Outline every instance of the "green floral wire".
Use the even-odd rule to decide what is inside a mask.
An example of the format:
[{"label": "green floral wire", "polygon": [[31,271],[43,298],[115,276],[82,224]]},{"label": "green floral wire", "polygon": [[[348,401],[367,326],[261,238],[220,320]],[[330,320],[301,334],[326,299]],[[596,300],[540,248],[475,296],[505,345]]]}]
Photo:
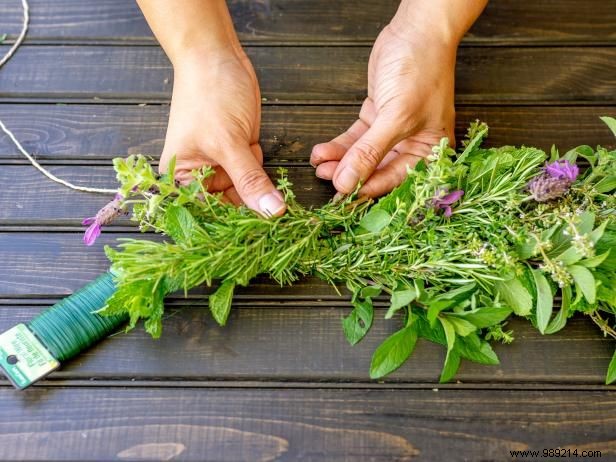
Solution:
[{"label": "green floral wire", "polygon": [[102,316],[97,313],[116,290],[111,273],[106,273],[77,292],[59,302],[42,313],[29,323],[28,327],[41,341],[58,361],[63,362],[77,355],[114,332],[127,321],[127,316],[122,315],[108,316]]}]

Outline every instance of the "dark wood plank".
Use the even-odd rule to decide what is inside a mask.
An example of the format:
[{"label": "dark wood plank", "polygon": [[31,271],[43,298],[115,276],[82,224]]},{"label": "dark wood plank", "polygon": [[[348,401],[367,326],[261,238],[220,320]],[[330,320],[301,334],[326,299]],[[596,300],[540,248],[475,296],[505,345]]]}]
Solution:
[{"label": "dark wood plank", "polygon": [[[384,25],[388,23],[399,4],[399,0],[367,0],[360,3],[347,0],[228,0],[240,38],[246,42],[340,42],[373,40]],[[610,2],[595,0],[585,2],[582,13],[576,0],[538,1],[501,0],[490,4],[466,38],[469,43],[488,41],[537,43],[554,42],[612,42],[616,37],[613,25],[616,21],[616,10]],[[152,43],[153,37],[136,4],[119,0],[93,0],[78,2],[67,0],[31,0],[32,18],[29,40],[59,42],[88,40],[95,41]],[[0,31],[15,33],[20,22],[21,6],[19,2],[13,1],[4,6],[0,24]]]},{"label": "dark wood plank", "polygon": [[[119,156],[140,153],[155,156],[162,152],[169,107],[157,105],[140,106],[132,105],[71,105],[65,106],[17,104],[1,104],[0,117],[15,133],[29,152],[42,160],[106,160]],[[616,115],[616,106],[579,107],[573,106],[556,107],[530,106],[505,107],[501,106],[470,106],[462,105],[457,108],[457,139],[462,139],[470,122],[476,119],[485,120],[490,126],[490,136],[485,144],[495,146],[507,144],[519,145],[524,144],[548,149],[554,144],[565,150],[581,144],[614,146],[615,142],[610,132],[600,120],[599,115]],[[359,106],[265,106],[263,108],[261,139],[267,163],[277,163],[286,161],[307,162],[313,145],[331,139],[344,131],[357,118]],[[0,159],[23,159],[7,138],[0,135]]]},{"label": "dark wood plank", "polygon": [[[132,380],[269,380],[370,382],[368,371],[372,354],[380,342],[400,327],[400,319],[384,320],[386,300],[379,301],[374,324],[368,336],[354,347],[349,346],[342,333],[340,319],[348,310],[349,299],[294,300],[292,295],[278,303],[252,298],[246,294],[236,300],[228,325],[220,329],[208,314],[206,299],[194,298],[189,302],[177,299],[169,300],[162,338],[153,341],[140,327],[130,333],[116,335],[65,365],[49,378],[53,381],[61,379],[84,380],[95,379]],[[465,383],[513,383],[603,384],[606,371],[615,346],[614,341],[605,338],[590,320],[579,317],[571,320],[565,330],[553,335],[542,336],[526,320],[516,319],[507,324],[517,338],[511,345],[494,345],[501,362],[499,366],[485,366],[465,361],[455,378]],[[421,340],[411,358],[401,369],[386,379],[387,383],[404,382],[437,383],[444,358],[444,347]],[[7,300],[6,305],[0,305],[0,333],[20,322],[28,322],[47,306],[12,305]]]},{"label": "dark wood plank", "polygon": [[[102,206],[110,200],[108,195],[78,192],[67,188],[49,180],[29,165],[5,165],[0,167],[0,183],[5,189],[2,197],[8,199],[0,209],[0,224],[38,223],[78,225],[85,216],[92,216]],[[331,198],[335,192],[330,182],[317,179],[311,166],[294,166],[288,169],[289,178],[295,185],[294,189],[301,203],[310,206],[323,204]],[[118,186],[112,166],[94,166],[90,167],[74,166],[49,166],[49,171],[61,178],[75,184],[101,188],[113,188]],[[265,169],[274,180],[278,176],[275,167]]]},{"label": "dark wood plank", "polygon": [[[477,102],[492,103],[557,102],[562,105],[573,102],[615,103],[616,74],[612,71],[616,57],[616,48],[572,47],[495,48],[487,47],[469,47],[460,49],[457,70],[457,99],[459,103]],[[61,102],[75,98],[95,100],[108,98],[142,102],[168,100],[172,87],[172,71],[161,49],[154,47],[136,47],[68,46],[62,47],[26,46],[4,67],[0,77],[0,96],[7,98],[48,98]],[[263,97],[270,103],[312,102],[337,103],[361,102],[365,95],[366,65],[369,47],[333,47],[250,47],[246,49],[255,64],[260,79]]]},{"label": "dark wood plank", "polygon": [[510,451],[562,447],[601,451],[602,459],[612,460],[615,450],[613,416],[616,411],[616,392],[598,392],[454,390],[368,390],[170,389],[113,389],[99,388],[77,389],[52,389],[38,388],[21,394],[5,389],[0,390],[0,457],[4,460],[169,460],[173,458],[190,461],[214,460],[219,461],[343,461],[356,460],[381,462],[402,461],[426,461],[511,460]]}]

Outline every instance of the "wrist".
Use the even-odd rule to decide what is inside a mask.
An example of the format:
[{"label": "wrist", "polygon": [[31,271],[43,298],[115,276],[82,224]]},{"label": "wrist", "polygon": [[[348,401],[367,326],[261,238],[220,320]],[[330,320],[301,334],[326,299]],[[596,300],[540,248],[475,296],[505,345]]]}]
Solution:
[{"label": "wrist", "polygon": [[436,42],[448,48],[456,50],[464,35],[480,14],[488,0],[402,0],[398,9],[390,24],[397,34],[414,40],[418,37],[424,37],[432,43]]}]

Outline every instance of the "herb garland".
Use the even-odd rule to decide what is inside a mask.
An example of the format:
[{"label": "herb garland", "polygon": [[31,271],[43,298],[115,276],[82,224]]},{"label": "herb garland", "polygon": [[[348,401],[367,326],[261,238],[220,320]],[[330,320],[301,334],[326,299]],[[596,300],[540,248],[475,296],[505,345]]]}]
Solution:
[{"label": "herb garland", "polygon": [[[383,292],[391,298],[385,318],[401,317],[402,327],[376,349],[370,367],[370,377],[377,380],[400,367],[411,354],[419,337],[444,345],[447,353],[440,380],[444,382],[453,379],[462,358],[487,365],[499,363],[490,341],[512,342],[513,334],[504,327],[511,314],[528,319],[543,335],[560,331],[576,311],[589,316],[605,334],[616,338],[616,197],[616,151],[580,146],[561,157],[554,148],[549,157],[543,151],[530,147],[481,148],[480,144],[488,131],[486,124],[472,123],[461,153],[456,153],[444,138],[434,149],[428,163],[420,162],[400,186],[374,204],[353,194],[313,210],[299,206],[283,169],[278,184],[289,206],[283,218],[263,218],[244,207],[237,208],[208,193],[202,183],[213,172],[207,168],[194,172],[195,182],[180,186],[170,175],[158,176],[142,155],[113,160],[121,192],[109,205],[87,221],[86,243],[91,243],[105,225],[132,203],[133,217],[143,231],[152,230],[171,238],[165,242],[121,238],[118,250],[106,247],[118,289],[101,313],[111,315],[128,313],[132,329],[141,318],[153,338],[161,335],[165,295],[204,284],[219,286],[209,298],[209,309],[220,326],[227,322],[235,286],[246,286],[256,276],[264,273],[282,285],[291,284],[303,276],[314,275],[335,286],[344,284],[352,294],[352,312],[341,320],[345,337],[354,345],[368,333],[374,317],[372,300]],[[616,380],[616,353],[608,368],[606,384]],[[616,119],[604,117],[604,121],[616,135]],[[585,160],[588,166],[581,174],[576,163]],[[174,160],[167,171],[174,172]]]}]

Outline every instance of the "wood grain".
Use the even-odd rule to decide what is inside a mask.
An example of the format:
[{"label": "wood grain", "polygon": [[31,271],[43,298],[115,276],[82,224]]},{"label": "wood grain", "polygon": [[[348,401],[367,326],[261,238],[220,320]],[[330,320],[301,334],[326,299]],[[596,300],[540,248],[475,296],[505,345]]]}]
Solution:
[{"label": "wood grain", "polygon": [[[298,300],[291,296],[278,302],[247,296],[249,289],[236,299],[229,322],[224,328],[218,327],[207,311],[207,301],[201,297],[194,297],[189,301],[174,298],[168,302],[162,337],[154,341],[140,327],[130,333],[116,335],[76,358],[50,377],[51,381],[103,379],[124,380],[179,380],[195,382],[206,380],[256,381],[347,382],[371,383],[368,372],[372,355],[380,342],[400,328],[400,319],[384,320],[386,300],[379,301],[374,324],[368,336],[354,347],[349,346],[343,335],[340,322],[341,317],[350,311],[348,299],[330,297],[326,299]],[[494,348],[502,362],[497,366],[486,366],[464,361],[455,379],[466,383],[510,384],[515,383],[602,384],[616,343],[602,336],[598,328],[588,318],[576,317],[558,334],[543,336],[525,320],[513,319],[506,328],[514,330],[516,341],[509,345],[495,344]],[[409,361],[396,372],[385,379],[386,383],[437,383],[444,360],[444,350],[442,346],[421,340]],[[0,333],[20,322],[28,322],[47,306],[12,305],[9,301],[0,306]]]},{"label": "wood grain", "polygon": [[0,388],[0,457],[4,460],[168,460],[174,458],[190,461],[335,461],[368,460],[378,462],[425,461],[510,460],[510,450],[584,446],[601,452],[610,461],[614,454],[614,415],[616,408],[616,392],[598,392],[455,390],[365,390],[175,389],[108,389],[104,388],[66,389],[37,388],[22,394]]},{"label": "wood grain", "polygon": [[[514,48],[467,47],[459,50],[456,85],[458,103],[528,103],[533,102],[614,104],[615,98],[616,74],[612,71],[616,57],[616,48],[583,47],[548,47]],[[24,46],[4,68],[0,76],[0,97],[16,99],[45,98],[59,102],[81,99],[100,102],[106,99],[120,99],[145,103],[149,101],[168,101],[172,87],[172,73],[170,65],[160,48],[152,47],[64,46],[60,47]],[[355,103],[363,101],[365,94],[368,47],[248,47],[247,52],[253,61],[261,84],[262,96],[270,103]]]},{"label": "wood grain", "polygon": [[[70,105],[66,106],[23,104],[0,104],[0,117],[11,128],[27,150],[41,160],[59,161],[63,160],[106,161],[114,157],[136,154],[158,156],[163,147],[169,109],[168,105]],[[490,124],[490,135],[485,144],[492,146],[523,144],[548,149],[554,144],[564,151],[581,144],[612,146],[616,144],[609,130],[598,118],[603,115],[616,115],[616,106],[579,107],[575,106],[550,107],[540,106],[494,106],[458,105],[457,111],[456,139],[462,140],[470,122],[478,118]],[[289,161],[307,163],[313,146],[333,138],[346,130],[358,116],[359,106],[267,106],[263,106],[261,141],[268,165]],[[9,140],[0,135],[0,161],[7,159],[23,159]]]},{"label": "wood grain", "polygon": [[[285,43],[371,41],[391,18],[399,4],[399,0],[368,0],[360,2],[345,0],[229,0],[228,4],[241,40],[251,43]],[[492,43],[601,42],[613,42],[616,36],[613,25],[616,21],[616,9],[609,1],[591,0],[584,3],[582,13],[579,1],[571,0],[521,2],[517,0],[501,0],[490,3],[466,38],[467,43],[487,42]],[[136,4],[120,0],[90,0],[78,2],[71,0],[31,0],[32,18],[29,40],[59,43],[74,41],[83,41],[134,43],[153,43],[153,37]],[[21,16],[21,5],[14,1],[4,6],[0,22],[0,31],[11,33],[17,32]]]}]

